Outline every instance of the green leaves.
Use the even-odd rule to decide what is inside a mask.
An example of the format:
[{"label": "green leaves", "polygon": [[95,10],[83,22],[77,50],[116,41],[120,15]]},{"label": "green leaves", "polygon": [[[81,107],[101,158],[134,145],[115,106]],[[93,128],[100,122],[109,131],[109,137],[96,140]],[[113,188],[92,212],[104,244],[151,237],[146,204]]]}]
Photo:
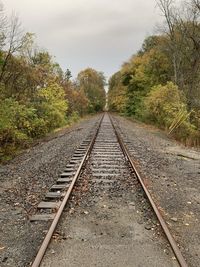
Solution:
[{"label": "green leaves", "polygon": [[[21,104],[13,98],[8,98],[0,101],[0,144],[2,148],[8,151],[9,147],[17,148],[18,146],[23,147],[27,145],[31,139],[36,137],[43,136],[48,132],[52,130],[65,124],[66,120],[67,102],[65,98],[64,90],[59,85],[55,83],[51,83],[48,87],[43,88],[38,91],[35,102],[32,102],[27,105]],[[2,155],[4,153],[2,149]]]},{"label": "green leaves", "polygon": [[182,101],[181,96],[181,94],[177,86],[172,83],[173,82],[169,82],[164,86],[160,85],[156,86],[153,87],[150,92],[146,98],[144,102],[146,110],[146,115],[148,119],[155,123],[159,126],[163,128],[169,128],[173,121],[177,116],[180,112],[187,112],[186,104]]},{"label": "green leaves", "polygon": [[[77,121],[79,117],[89,112],[93,113],[103,110],[105,103],[105,92],[104,88],[105,82],[105,77],[102,73],[90,68],[86,69],[80,73],[75,81],[70,80],[72,76],[69,68],[64,72],[58,63],[54,61],[54,57],[47,51],[38,47],[35,43],[35,35],[32,33],[22,33],[18,18],[13,16],[10,22],[6,19],[6,23],[1,25],[0,42],[0,143],[1,147],[0,152],[0,157],[8,150],[12,152],[17,148],[26,146],[31,139],[43,136],[54,129],[72,121]],[[3,22],[4,11],[0,13],[0,21]]]},{"label": "green leaves", "polygon": [[[159,127],[167,130],[169,134],[172,134],[180,140],[186,141],[190,140],[196,144],[200,144],[200,137],[198,129],[200,124],[200,117],[198,109],[191,111],[190,98],[188,98],[189,92],[187,92],[187,83],[183,83],[186,77],[182,74],[182,86],[178,86],[169,81],[173,79],[173,65],[171,61],[171,57],[169,47],[169,40],[167,35],[154,36],[150,36],[145,40],[141,50],[135,55],[131,57],[129,61],[123,64],[120,71],[114,74],[109,80],[108,103],[109,109],[117,112],[124,113],[129,116],[133,116],[138,119],[155,124]],[[199,99],[197,96],[195,100],[198,105]],[[194,89],[198,92],[198,86]],[[192,86],[192,81],[190,83]],[[188,86],[189,91],[190,86]],[[197,93],[193,95],[198,95]]]},{"label": "green leaves", "polygon": [[102,111],[105,106],[106,96],[104,88],[105,82],[105,78],[101,72],[97,72],[97,71],[91,68],[87,68],[79,73],[77,78],[78,88],[84,92],[89,102],[88,109],[90,113]]},{"label": "green leaves", "polygon": [[56,83],[50,83],[48,86],[43,88],[38,91],[37,102],[36,106],[38,111],[38,115],[39,117],[44,119],[44,125],[46,125],[48,131],[61,126],[65,123],[66,119],[66,115],[67,109],[68,107],[67,102],[65,99],[65,94],[63,88]]},{"label": "green leaves", "polygon": [[108,102],[109,110],[115,111],[118,112],[123,113],[125,112],[125,108],[127,103],[126,88],[123,81],[124,81],[124,76],[123,78],[121,72],[117,72],[110,78],[109,83]]}]

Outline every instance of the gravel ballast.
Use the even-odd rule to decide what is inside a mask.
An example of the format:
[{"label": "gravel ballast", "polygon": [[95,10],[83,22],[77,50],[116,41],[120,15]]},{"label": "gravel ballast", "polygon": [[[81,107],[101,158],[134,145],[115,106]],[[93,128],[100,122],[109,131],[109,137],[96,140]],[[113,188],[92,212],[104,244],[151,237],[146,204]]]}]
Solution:
[{"label": "gravel ballast", "polygon": [[118,142],[111,124],[107,115],[105,115],[89,159],[83,173],[78,180],[70,202],[67,206],[54,236],[42,262],[41,267],[74,267],[78,266],[87,267],[125,267],[140,266],[144,267],[155,266],[178,267],[177,263],[166,239],[163,235],[159,225],[151,208],[135,175],[131,171]]},{"label": "gravel ballast", "polygon": [[127,141],[127,145],[136,164],[141,173],[146,184],[163,215],[176,240],[180,245],[182,251],[190,267],[196,267],[200,266],[200,179],[200,150],[187,148],[167,136],[167,134],[153,127],[124,118],[125,117],[115,116],[115,121],[123,137],[123,139]]},{"label": "gravel ballast", "polygon": [[35,146],[29,149],[5,165],[0,165],[0,180],[1,184],[0,193],[1,197],[0,202],[0,223],[1,227],[0,234],[0,267],[8,266],[17,267],[28,266],[48,228],[48,222],[36,222],[32,223],[28,220],[34,212],[38,204],[53,183],[57,180],[58,176],[69,161],[75,150],[91,131],[95,124],[100,118],[101,115],[97,115],[89,119],[85,119],[73,126],[59,132],[45,139]]},{"label": "gravel ballast", "polygon": [[[166,266],[176,266],[176,264],[154,218],[138,184],[128,173],[122,171],[120,180],[109,187],[103,183],[96,183],[93,171],[96,167],[91,159],[87,168],[78,182],[70,202],[66,208],[47,254],[44,266],[57,266],[51,265],[51,260],[56,254],[61,266],[65,266],[66,260],[70,260],[73,267],[83,263],[87,266],[132,266],[133,259],[138,260],[138,266],[149,266],[148,262],[140,262],[138,255],[142,249],[131,254],[136,247],[129,247],[130,241],[135,238],[149,248],[148,242],[153,241],[159,252],[156,254],[157,249],[149,249],[150,266],[154,263],[150,252],[154,253],[157,260],[157,266],[164,266],[161,262],[169,261]],[[71,158],[76,149],[92,130],[101,115],[97,115],[85,120],[42,141],[5,165],[0,166],[1,195],[0,204],[0,266],[24,267],[29,266],[48,228],[49,222],[30,222],[29,218],[35,212],[37,205],[57,178]],[[180,247],[190,267],[199,267],[200,257],[200,174],[200,151],[186,148],[170,138],[163,132],[153,127],[115,115],[114,120],[133,157],[134,161],[154,199]],[[64,249],[60,251],[60,244],[70,252],[63,261]],[[129,261],[123,261],[122,251],[131,256]],[[90,257],[92,249],[96,247],[100,252]],[[101,262],[100,256],[106,253],[108,248],[108,257]],[[118,250],[119,262],[116,262],[114,247]],[[71,249],[71,245],[79,249],[78,255]],[[138,236],[134,231],[134,227],[140,231]],[[100,247],[96,246],[96,242],[100,242]],[[99,260],[96,265],[96,256]],[[82,262],[84,255],[86,261]],[[113,265],[108,265],[110,260]],[[133,230],[130,225],[134,224]]]}]

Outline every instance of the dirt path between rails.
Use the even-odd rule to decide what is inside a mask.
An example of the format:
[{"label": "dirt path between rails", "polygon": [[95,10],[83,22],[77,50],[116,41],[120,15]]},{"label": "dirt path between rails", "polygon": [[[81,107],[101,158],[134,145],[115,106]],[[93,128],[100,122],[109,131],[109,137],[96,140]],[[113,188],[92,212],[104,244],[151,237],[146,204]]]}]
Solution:
[{"label": "dirt path between rails", "polygon": [[52,139],[49,135],[47,139],[41,140],[39,144],[29,149],[5,165],[0,165],[0,184],[1,182],[0,192],[0,266],[22,267],[27,266],[31,260],[47,229],[48,224],[44,222],[29,223],[29,217],[37,206],[37,205],[61,172],[72,156],[75,150],[86,137],[96,122],[100,118],[100,114],[91,118],[82,121],[73,126],[52,135]]},{"label": "dirt path between rails", "polygon": [[145,181],[161,211],[176,239],[180,244],[182,250],[190,266],[195,267],[200,267],[200,151],[184,147],[173,140],[169,139],[165,133],[150,126],[140,123],[134,122],[119,116],[115,116],[115,120],[118,125],[122,135],[129,142],[127,145],[130,150],[134,160],[144,177]]}]

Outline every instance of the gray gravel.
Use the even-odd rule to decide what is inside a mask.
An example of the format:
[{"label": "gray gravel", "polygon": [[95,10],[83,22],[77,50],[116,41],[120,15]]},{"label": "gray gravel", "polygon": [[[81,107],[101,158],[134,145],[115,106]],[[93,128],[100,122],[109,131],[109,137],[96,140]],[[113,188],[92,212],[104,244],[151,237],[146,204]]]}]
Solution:
[{"label": "gray gravel", "polygon": [[[91,119],[83,121],[70,129],[60,132],[51,139],[45,140],[16,158],[6,165],[0,167],[0,178],[1,184],[0,193],[1,197],[0,202],[0,266],[24,267],[29,265],[48,227],[48,223],[29,223],[29,216],[34,212],[37,205],[48,189],[54,182],[79,145],[93,127],[99,117],[97,116]],[[180,244],[181,249],[188,262],[189,266],[195,267],[199,266],[200,260],[200,179],[200,153],[195,150],[185,148],[167,137],[165,133],[154,128],[116,116],[115,119],[124,135],[135,162],[142,173],[145,181],[176,239]],[[96,233],[97,240],[102,239],[103,243],[108,241],[108,246],[112,245],[109,240],[115,240],[115,245],[120,244],[125,248],[133,237],[127,234],[130,229],[130,222],[134,220],[141,226],[139,233],[145,232],[146,240],[157,240],[160,251],[157,255],[163,251],[169,260],[169,249],[163,244],[154,220],[150,215],[148,206],[145,201],[142,206],[143,193],[136,191],[138,185],[127,179],[123,180],[119,183],[113,183],[113,187],[107,189],[91,182],[91,165],[85,174],[87,179],[81,180],[77,187],[72,203],[66,208],[67,220],[62,220],[60,227],[54,237],[53,245],[62,243],[78,245],[80,241],[84,245],[88,242],[87,250],[85,255],[90,259],[92,242],[87,240],[87,231],[93,229]],[[127,264],[116,265],[113,249],[109,251],[113,266],[130,266]],[[128,213],[134,210],[139,212],[133,217]],[[55,255],[55,250],[51,247],[48,253]],[[68,225],[74,231],[70,237]],[[96,225],[96,218],[100,221],[100,226]],[[75,228],[74,223],[78,220],[79,224]],[[74,256],[85,256],[71,254],[73,262]],[[95,263],[95,259],[91,257],[91,262]],[[163,266],[158,261],[156,266]],[[123,224],[129,226],[123,229]],[[100,265],[101,261],[98,266],[110,266],[108,265]],[[93,196],[97,193],[97,199]],[[102,250],[102,254],[107,251]]]},{"label": "gray gravel", "polygon": [[134,160],[155,200],[174,235],[175,239],[179,242],[184,255],[188,262],[189,266],[200,267],[200,180],[200,151],[194,149],[186,148],[170,138],[163,132],[151,126],[129,120],[123,117],[115,116],[115,120],[118,125],[124,140],[128,141],[127,145],[132,154]]},{"label": "gray gravel", "polygon": [[57,230],[42,263],[41,267],[76,267],[80,266],[85,267],[133,267],[147,267],[151,266],[158,267],[162,266],[169,267],[177,267],[178,265],[173,254],[169,248],[168,243],[161,233],[161,230],[148,202],[145,198],[144,194],[134,174],[131,173],[118,143],[112,127],[107,116],[105,116],[98,135],[87,166],[83,174],[78,180],[70,202],[67,207]]},{"label": "gray gravel", "polygon": [[36,252],[37,248],[46,232],[49,223],[41,222],[30,223],[29,218],[45,194],[61,172],[72,156],[75,150],[86,137],[99,119],[100,114],[89,119],[83,120],[72,127],[63,130],[45,139],[35,146],[31,148],[5,165],[0,166],[0,180],[1,184],[0,193],[1,197],[0,202],[0,266],[8,266],[17,267],[28,266]]}]

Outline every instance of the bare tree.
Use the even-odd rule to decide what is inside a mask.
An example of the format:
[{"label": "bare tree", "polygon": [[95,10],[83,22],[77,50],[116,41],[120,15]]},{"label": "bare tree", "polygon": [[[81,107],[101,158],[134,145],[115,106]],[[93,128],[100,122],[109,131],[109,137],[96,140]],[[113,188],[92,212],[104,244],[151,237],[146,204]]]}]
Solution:
[{"label": "bare tree", "polygon": [[172,57],[174,72],[174,81],[177,85],[178,81],[178,60],[176,44],[175,35],[175,24],[174,22],[175,16],[174,12],[175,13],[173,8],[174,0],[157,0],[157,4],[164,16],[167,23],[168,28],[167,35],[168,35],[171,42],[170,48],[172,52]]},{"label": "bare tree", "polygon": [[180,50],[181,64],[181,71],[182,79],[184,82],[183,86],[185,86],[187,95],[188,103],[189,107],[192,108],[198,106],[197,101],[200,97],[199,87],[200,77],[199,78],[200,70],[200,10],[198,6],[198,1],[194,0],[184,1],[184,6],[182,10],[178,15],[176,24],[178,34],[182,37],[182,49]]},{"label": "bare tree", "polygon": [[182,3],[182,4],[179,8],[175,6],[175,1],[171,0],[157,0],[158,5],[164,16],[166,21],[167,27],[167,32],[165,32],[169,38],[168,48],[171,54],[172,61],[174,73],[174,81],[186,94],[189,108],[191,109],[196,106],[197,98],[199,99],[200,95],[199,91],[200,73],[200,8],[200,0],[188,0]]},{"label": "bare tree", "polygon": [[23,32],[21,28],[21,25],[18,18],[15,14],[13,14],[10,19],[10,20],[7,24],[7,29],[5,32],[5,36],[4,41],[5,39],[4,48],[5,48],[3,52],[3,63],[0,72],[0,82],[2,81],[8,62],[13,54],[18,51],[22,48],[24,39],[23,38]]},{"label": "bare tree", "polygon": [[195,7],[196,5],[196,8],[200,10],[200,1],[198,0],[194,0],[192,1],[194,5]]},{"label": "bare tree", "polygon": [[5,43],[3,42],[5,42],[6,34],[5,32],[7,27],[7,19],[4,12],[3,4],[0,1],[0,47],[2,50],[2,46],[3,47]]}]

